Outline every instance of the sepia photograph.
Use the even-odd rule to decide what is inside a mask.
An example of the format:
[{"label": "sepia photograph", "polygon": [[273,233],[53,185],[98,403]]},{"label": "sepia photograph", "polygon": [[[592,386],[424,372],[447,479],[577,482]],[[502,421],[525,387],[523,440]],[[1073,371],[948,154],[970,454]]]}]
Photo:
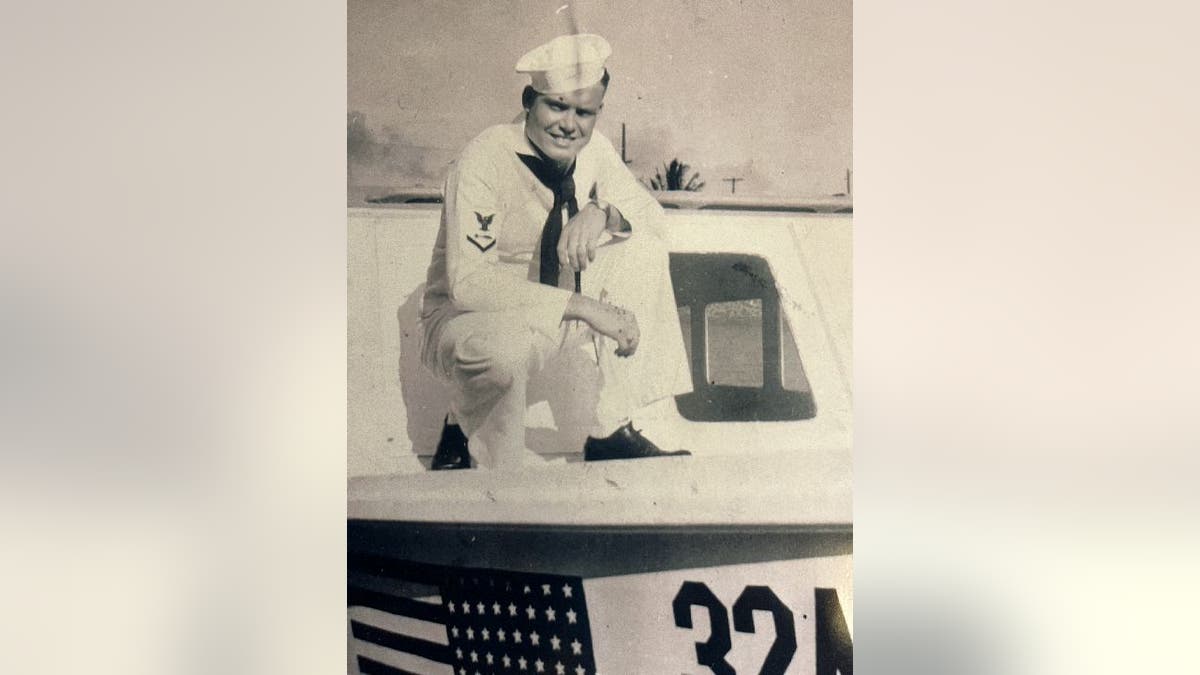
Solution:
[{"label": "sepia photograph", "polygon": [[854,668],[891,675],[1200,672],[1192,637],[1200,567],[1197,410],[1200,218],[1191,198],[1200,177],[1195,3],[901,3],[860,0],[348,0],[330,3],[116,3],[16,3],[1,24],[5,91],[4,315],[0,487],[4,513],[0,672],[415,675],[851,675]]},{"label": "sepia photograph", "polygon": [[692,672],[851,674],[853,661],[852,342],[852,6],[847,0],[663,2],[441,2],[350,0],[347,6],[347,193],[348,673],[552,673],[566,675]]},{"label": "sepia photograph", "polygon": [[15,3],[2,22],[5,140],[0,486],[3,540],[0,673],[472,675],[851,675],[854,668],[891,675],[1200,672],[1192,637],[1200,567],[1197,410],[1200,218],[1191,198],[1200,177],[1195,3],[1012,3],[719,0],[347,0],[327,4],[115,2]]}]

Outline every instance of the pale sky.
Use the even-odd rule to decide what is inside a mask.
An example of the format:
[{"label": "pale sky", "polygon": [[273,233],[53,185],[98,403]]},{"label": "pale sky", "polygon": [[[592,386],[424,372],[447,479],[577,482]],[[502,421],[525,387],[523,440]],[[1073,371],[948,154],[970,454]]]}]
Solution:
[{"label": "pale sky", "polygon": [[[602,34],[614,47],[607,65],[613,77],[597,127],[620,148],[620,124],[626,122],[631,170],[644,178],[675,156],[699,172],[709,194],[729,194],[730,184],[720,179],[738,176],[737,194],[826,195],[846,191],[846,171],[851,168],[852,53],[850,0],[805,0],[790,2],[719,0],[612,1],[583,0],[574,4],[581,31]],[[372,150],[351,157],[351,186],[439,185],[447,165],[470,139],[492,124],[511,122],[520,111],[520,92],[528,80],[513,70],[523,52],[570,30],[566,12],[555,13],[567,0],[510,0],[486,3],[438,0],[348,0],[348,110],[363,114],[375,142]]]}]

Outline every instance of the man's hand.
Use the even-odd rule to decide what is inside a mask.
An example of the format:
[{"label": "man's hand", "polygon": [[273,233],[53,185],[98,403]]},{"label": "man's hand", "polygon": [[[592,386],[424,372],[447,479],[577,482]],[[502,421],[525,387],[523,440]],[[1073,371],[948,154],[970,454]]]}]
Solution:
[{"label": "man's hand", "polygon": [[590,262],[594,261],[598,240],[607,227],[608,214],[593,202],[589,202],[564,226],[557,249],[560,265],[579,271],[585,270]]},{"label": "man's hand", "polygon": [[575,293],[568,303],[563,318],[567,320],[583,320],[595,331],[614,340],[617,344],[616,355],[626,357],[635,353],[640,337],[640,333],[635,315],[628,310]]}]

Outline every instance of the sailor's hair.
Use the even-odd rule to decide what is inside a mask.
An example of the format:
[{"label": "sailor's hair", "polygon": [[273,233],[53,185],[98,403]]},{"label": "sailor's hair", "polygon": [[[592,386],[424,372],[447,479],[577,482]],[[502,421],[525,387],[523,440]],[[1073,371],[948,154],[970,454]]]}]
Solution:
[{"label": "sailor's hair", "polygon": [[[522,107],[526,110],[530,109],[539,94],[532,86],[526,85],[522,93]],[[606,91],[609,84],[610,78],[609,72],[606,67],[599,82]]]}]

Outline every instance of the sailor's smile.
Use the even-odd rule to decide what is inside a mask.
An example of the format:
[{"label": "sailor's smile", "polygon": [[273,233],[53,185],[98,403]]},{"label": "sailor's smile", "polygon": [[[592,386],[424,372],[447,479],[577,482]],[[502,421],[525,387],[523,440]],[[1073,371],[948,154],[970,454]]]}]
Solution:
[{"label": "sailor's smile", "polygon": [[530,141],[551,159],[562,164],[569,164],[589,141],[602,106],[606,87],[598,83],[589,87],[564,94],[538,94],[526,114],[526,133]]}]

